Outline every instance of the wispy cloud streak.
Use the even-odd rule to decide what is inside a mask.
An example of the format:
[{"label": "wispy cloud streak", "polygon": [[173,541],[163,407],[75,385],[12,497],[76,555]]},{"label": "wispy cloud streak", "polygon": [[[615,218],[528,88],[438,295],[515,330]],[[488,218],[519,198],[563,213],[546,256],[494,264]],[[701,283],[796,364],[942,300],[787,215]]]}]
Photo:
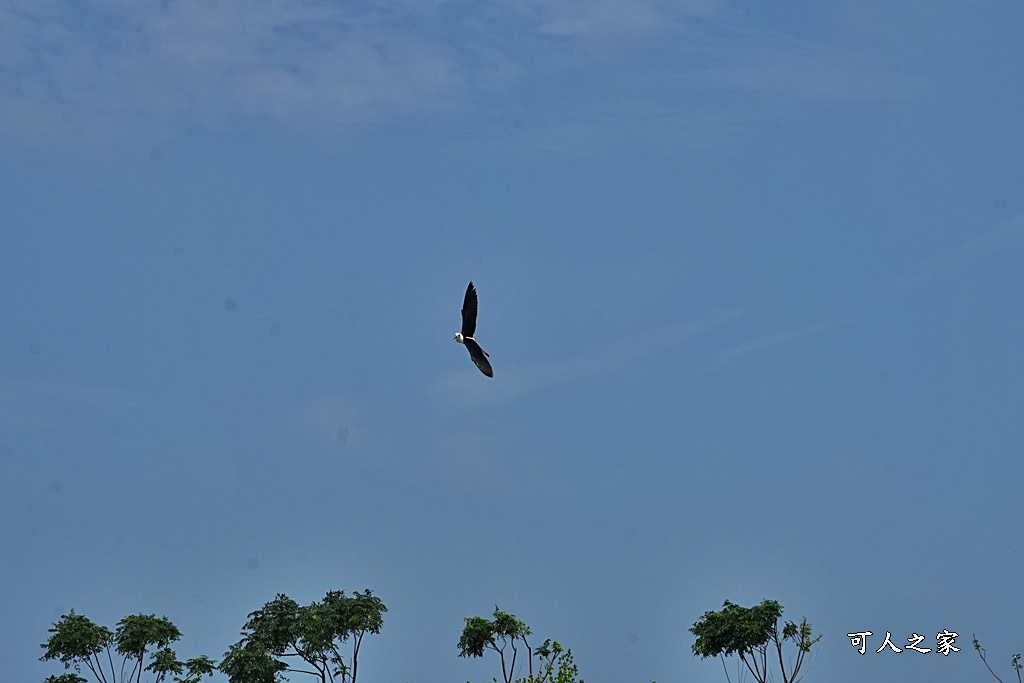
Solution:
[{"label": "wispy cloud streak", "polygon": [[935,255],[925,261],[915,269],[898,278],[887,286],[884,293],[897,293],[917,288],[937,276],[1013,243],[1024,236],[1024,214],[1005,221],[986,231],[968,238],[955,247]]},{"label": "wispy cloud streak", "polygon": [[[351,129],[420,117],[455,116],[479,107],[514,107],[500,92],[524,94],[519,88],[581,73],[601,73],[611,87],[572,105],[554,98],[529,126],[537,128],[540,146],[554,145],[566,133],[570,152],[639,128],[643,138],[695,144],[708,138],[735,137],[734,126],[745,124],[692,92],[729,91],[772,102],[903,100],[927,92],[927,81],[875,55],[795,41],[789,36],[762,38],[764,26],[745,27],[723,0],[522,0],[494,6],[436,0],[381,0],[340,4],[326,0],[168,0],[164,2],[7,0],[0,5],[0,134],[101,139],[144,133],[152,139],[194,128],[225,129],[268,122],[342,136]],[[673,64],[631,79],[628,96],[612,95],[632,49],[648,50],[654,40],[678,52]]]},{"label": "wispy cloud streak", "polygon": [[103,2],[83,4],[44,0],[12,1],[0,8],[0,22],[6,33],[0,53],[0,122],[29,126],[29,122],[12,119],[33,112],[48,112],[52,124],[99,126],[105,121],[171,122],[183,117],[214,122],[240,116],[318,123],[370,120],[388,111],[443,109],[450,106],[465,81],[459,66],[440,42],[413,31],[388,14],[386,5],[355,11],[346,6],[324,2],[197,2],[178,0],[162,3]]},{"label": "wispy cloud streak", "polygon": [[872,55],[842,50],[827,45],[805,45],[802,50],[787,46],[741,46],[718,65],[695,71],[686,79],[713,89],[740,91],[780,102],[804,102],[903,101],[923,96],[930,91],[930,84],[922,76],[885,62]]},{"label": "wispy cloud streak", "polygon": [[721,4],[722,0],[520,0],[517,4],[521,10],[530,14],[534,19],[540,33],[548,35],[586,37],[644,33],[664,30],[690,18],[711,16]]},{"label": "wispy cloud streak", "polygon": [[454,395],[469,404],[488,404],[498,403],[545,386],[614,372],[636,359],[681,344],[687,340],[710,332],[731,322],[741,316],[739,311],[715,311],[696,321],[682,323],[625,339],[605,347],[589,355],[557,361],[532,363],[501,369],[500,376],[485,386],[480,382],[475,370],[461,372],[444,377],[434,388],[433,392],[439,402],[448,403]]},{"label": "wispy cloud streak", "polygon": [[826,323],[811,325],[759,337],[755,339],[732,347],[721,352],[711,369],[716,370],[738,360],[742,357],[765,348],[785,344],[809,335],[830,330],[847,325],[849,321],[836,321]]}]

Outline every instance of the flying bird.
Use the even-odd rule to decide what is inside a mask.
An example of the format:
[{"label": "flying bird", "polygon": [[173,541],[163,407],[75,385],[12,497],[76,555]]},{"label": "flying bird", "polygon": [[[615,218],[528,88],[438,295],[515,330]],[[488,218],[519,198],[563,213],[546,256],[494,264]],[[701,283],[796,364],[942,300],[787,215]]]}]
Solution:
[{"label": "flying bird", "polygon": [[478,303],[476,290],[471,280],[467,289],[462,309],[462,327],[461,332],[455,334],[454,340],[466,346],[473,361],[483,374],[489,377],[493,377],[493,370],[487,358],[489,354],[481,348],[474,337],[476,326]]}]

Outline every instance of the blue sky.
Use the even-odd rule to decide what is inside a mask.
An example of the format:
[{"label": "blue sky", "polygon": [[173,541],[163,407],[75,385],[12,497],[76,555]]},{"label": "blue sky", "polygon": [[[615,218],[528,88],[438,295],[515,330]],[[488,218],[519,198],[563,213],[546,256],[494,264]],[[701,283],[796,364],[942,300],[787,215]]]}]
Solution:
[{"label": "blue sky", "polygon": [[[250,613],[280,592],[306,603],[333,589],[373,589],[390,608],[382,634],[364,642],[360,668],[367,681],[490,681],[499,664],[456,657],[463,619],[501,607],[571,648],[587,682],[724,681],[719,663],[692,657],[690,625],[723,602],[781,601],[787,618],[807,617],[824,638],[806,680],[985,680],[969,638],[976,632],[1001,675],[1024,644],[1020,583],[1021,457],[1024,217],[1020,5],[1009,2],[789,2],[772,5],[708,0],[282,2],[0,1],[0,371],[1,657],[12,680],[41,680],[59,668],[36,661],[48,627],[71,608],[109,626],[128,613],[165,613],[185,632],[178,654],[222,656]],[[484,378],[453,338],[467,281],[480,290],[479,340],[491,354],[495,379]],[[959,654],[873,653],[889,630],[897,641],[956,630]],[[846,633],[873,630],[867,655],[858,656]]]}]

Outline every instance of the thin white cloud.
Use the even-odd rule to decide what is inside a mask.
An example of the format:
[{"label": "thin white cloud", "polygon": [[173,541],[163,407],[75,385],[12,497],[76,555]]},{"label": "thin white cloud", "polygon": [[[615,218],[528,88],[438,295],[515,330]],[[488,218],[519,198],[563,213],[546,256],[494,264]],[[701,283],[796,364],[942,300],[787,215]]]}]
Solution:
[{"label": "thin white cloud", "polygon": [[693,73],[688,79],[710,88],[748,92],[763,97],[789,102],[903,101],[924,96],[931,90],[928,82],[921,76],[884,62],[869,54],[846,51],[825,45],[812,45],[796,50],[788,45],[771,47],[750,47],[740,50],[726,63]]},{"label": "thin white cloud", "polygon": [[1024,214],[1005,221],[982,233],[973,235],[951,249],[939,253],[926,260],[918,267],[900,277],[884,289],[883,294],[901,292],[916,288],[937,276],[961,266],[964,264],[1017,242],[1024,236]]},{"label": "thin white cloud", "polygon": [[663,31],[681,22],[694,17],[709,17],[722,2],[718,0],[521,0],[518,4],[525,11],[534,16],[541,34],[556,36],[605,36]]},{"label": "thin white cloud", "polygon": [[738,318],[739,311],[716,311],[698,320],[679,324],[622,340],[589,355],[557,361],[530,363],[515,367],[500,368],[496,370],[496,379],[483,384],[475,368],[445,376],[434,388],[433,392],[439,404],[449,404],[454,395],[467,404],[487,404],[499,403],[521,394],[552,384],[605,374],[618,370],[637,358],[676,346],[691,338],[706,334]]},{"label": "thin white cloud", "polygon": [[715,370],[736,361],[742,357],[765,348],[785,344],[809,335],[838,328],[849,324],[849,321],[836,321],[827,323],[806,326],[790,330],[765,335],[722,351],[718,356],[716,362],[712,364],[711,369]]},{"label": "thin white cloud", "polygon": [[[467,106],[474,90],[499,90],[526,77],[526,67],[508,52],[508,39],[570,35],[580,38],[661,30],[679,17],[708,12],[714,0],[600,0],[596,2],[531,0],[499,9],[479,7],[471,3],[388,0],[355,4],[313,0],[169,0],[165,2],[8,0],[0,5],[0,127],[17,133],[63,130],[76,136],[95,137],[118,134],[130,123],[149,130],[185,124],[214,125],[252,118],[319,127],[380,121],[404,115],[453,110]],[[506,26],[518,15],[514,29]]]},{"label": "thin white cloud", "polygon": [[466,78],[444,44],[416,33],[387,12],[388,4],[356,12],[336,3],[305,1],[202,2],[175,0],[163,3],[94,2],[86,5],[55,0],[13,0],[0,7],[0,24],[5,30],[0,56],[0,125],[31,128],[36,117],[44,114],[50,125],[79,126],[87,136],[92,128],[114,127],[134,119],[152,125],[185,119],[212,122],[246,116],[290,122],[319,123],[372,120],[386,112],[422,111],[450,108],[458,99]]},{"label": "thin white cloud", "polygon": [[[708,97],[694,97],[694,91],[729,90],[785,101],[899,100],[927,91],[924,81],[869,54],[852,53],[776,35],[763,39],[764,27],[744,27],[742,17],[722,0],[518,0],[498,7],[450,0],[379,0],[353,4],[318,0],[207,0],[125,1],[5,0],[0,7],[0,135],[102,140],[142,134],[152,141],[193,128],[231,129],[267,121],[344,138],[350,128],[433,115],[456,116],[477,107],[493,107],[503,114],[523,101],[498,97],[534,81],[545,84],[580,71],[592,75],[595,87],[572,95],[568,102],[553,100],[516,128],[538,148],[561,143],[569,154],[624,136],[630,143],[702,145],[729,144],[750,121],[736,119],[736,111],[754,111],[759,107],[730,107],[730,117]],[[631,48],[650,46],[655,39],[682,46],[673,59],[648,71],[630,70],[629,88],[619,87]]]}]

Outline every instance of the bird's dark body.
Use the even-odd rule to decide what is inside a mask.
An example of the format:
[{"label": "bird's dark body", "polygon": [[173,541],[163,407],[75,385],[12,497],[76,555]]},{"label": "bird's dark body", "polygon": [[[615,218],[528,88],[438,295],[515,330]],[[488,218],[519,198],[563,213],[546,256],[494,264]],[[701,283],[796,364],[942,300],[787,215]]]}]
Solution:
[{"label": "bird's dark body", "polygon": [[477,318],[478,302],[476,290],[471,280],[467,288],[462,309],[462,327],[460,335],[456,335],[456,340],[465,344],[473,361],[483,374],[489,377],[493,377],[493,370],[487,358],[488,354],[480,346],[474,338]]}]

